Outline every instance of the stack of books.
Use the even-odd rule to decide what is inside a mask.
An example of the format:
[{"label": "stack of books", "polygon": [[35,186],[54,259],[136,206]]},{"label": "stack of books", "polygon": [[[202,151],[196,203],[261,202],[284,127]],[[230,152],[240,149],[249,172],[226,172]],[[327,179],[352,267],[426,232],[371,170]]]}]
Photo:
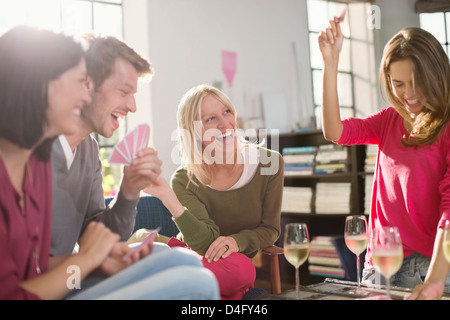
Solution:
[{"label": "stack of books", "polygon": [[285,176],[310,175],[314,173],[314,160],[317,149],[317,146],[304,146],[300,147],[287,147],[282,149],[283,158],[285,163],[284,172]]},{"label": "stack of books", "polygon": [[364,171],[368,173],[373,173],[376,163],[378,148],[378,146],[376,145],[367,145],[366,152],[366,156],[365,160]]},{"label": "stack of books", "polygon": [[309,265],[308,269],[311,274],[320,276],[337,278],[344,279],[346,274],[337,250],[335,244],[341,237],[343,241],[343,236],[316,236],[311,240],[310,253],[308,260]]},{"label": "stack of books", "polygon": [[365,176],[365,180],[364,203],[364,213],[366,214],[370,214],[371,207],[371,203],[373,191],[373,175],[367,175]]},{"label": "stack of books", "polygon": [[315,174],[321,174],[344,173],[348,172],[348,147],[340,145],[332,144],[325,145],[319,145],[315,161]]},{"label": "stack of books", "polygon": [[373,181],[374,177],[373,174],[375,170],[375,167],[377,159],[378,145],[367,145],[365,162],[364,167],[364,171],[369,174],[366,174],[365,177],[364,208],[364,214],[370,214],[372,194],[373,192]]},{"label": "stack of books", "polygon": [[311,213],[312,189],[308,187],[284,187],[283,190],[282,207],[281,212],[297,213]]},{"label": "stack of books", "polygon": [[324,182],[320,182],[316,184],[316,191],[315,212],[319,214],[347,214],[350,212],[351,182],[332,182],[328,183]]}]

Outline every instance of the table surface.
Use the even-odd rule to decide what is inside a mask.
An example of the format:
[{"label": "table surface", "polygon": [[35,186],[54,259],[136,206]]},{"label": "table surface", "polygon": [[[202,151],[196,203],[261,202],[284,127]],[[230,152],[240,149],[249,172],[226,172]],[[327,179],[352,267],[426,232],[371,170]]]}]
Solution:
[{"label": "table surface", "polygon": [[[382,300],[386,300],[386,287],[378,285],[379,286],[361,284],[361,287],[357,293],[357,283],[350,281],[344,281],[336,279],[326,278],[324,282],[307,286],[301,286],[299,296],[299,300]],[[268,295],[262,299],[279,300],[296,300],[297,298],[295,290],[289,290],[276,295]],[[396,287],[391,287],[391,298],[394,300],[404,300],[411,293],[411,289]],[[441,300],[450,300],[450,295],[445,293]]]}]

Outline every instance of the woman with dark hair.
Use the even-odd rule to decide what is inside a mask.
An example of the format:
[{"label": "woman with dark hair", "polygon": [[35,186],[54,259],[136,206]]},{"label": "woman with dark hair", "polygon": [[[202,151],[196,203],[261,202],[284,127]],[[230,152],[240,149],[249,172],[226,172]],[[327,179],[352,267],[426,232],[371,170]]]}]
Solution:
[{"label": "woman with dark hair", "polygon": [[[85,83],[86,71],[82,48],[70,38],[47,31],[21,26],[12,29],[0,38],[0,151],[0,298],[15,299],[52,298],[62,298],[66,292],[66,269],[57,268],[52,272],[47,272],[48,266],[51,229],[51,202],[52,189],[51,180],[50,149],[53,138],[62,133],[72,133],[75,129],[75,122],[84,103],[88,102],[90,98]],[[104,241],[103,245],[105,254],[109,252],[112,241]],[[113,236],[105,232],[105,240]],[[70,264],[83,263],[74,259]],[[100,259],[91,255],[90,259]],[[84,263],[91,262],[85,258]]]},{"label": "woman with dark hair", "polygon": [[[20,147],[28,149],[36,148],[36,154],[40,160],[48,160],[50,153],[52,140],[57,129],[72,132],[75,128],[74,118],[78,114],[85,99],[90,99],[84,85],[85,77],[85,65],[82,47],[70,38],[42,30],[38,30],[23,26],[19,26],[9,31],[1,37],[0,46],[0,101],[2,116],[0,120],[0,138],[6,139]],[[83,101],[76,101],[76,107],[71,117],[66,117],[65,122],[60,124],[51,122],[50,116],[54,111],[49,104],[51,98],[48,91],[54,87],[49,85],[56,80],[65,72],[79,66],[78,91],[83,90]],[[52,128],[54,124],[58,128]]]}]

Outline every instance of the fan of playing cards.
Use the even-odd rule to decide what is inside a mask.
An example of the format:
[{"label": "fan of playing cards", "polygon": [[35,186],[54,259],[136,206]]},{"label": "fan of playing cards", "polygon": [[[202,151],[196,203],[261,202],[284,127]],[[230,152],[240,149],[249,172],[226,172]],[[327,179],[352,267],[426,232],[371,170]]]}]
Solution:
[{"label": "fan of playing cards", "polygon": [[130,132],[119,142],[115,146],[111,155],[109,159],[109,163],[114,164],[118,164],[131,165],[132,160],[135,158],[139,150],[146,148],[148,145],[150,132],[150,128],[148,124],[139,124],[134,130]]}]

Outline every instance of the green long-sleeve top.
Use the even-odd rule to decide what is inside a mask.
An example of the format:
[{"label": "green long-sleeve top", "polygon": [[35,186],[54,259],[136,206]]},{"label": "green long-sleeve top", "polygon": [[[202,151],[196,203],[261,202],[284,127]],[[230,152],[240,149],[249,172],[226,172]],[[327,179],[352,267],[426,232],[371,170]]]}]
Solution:
[{"label": "green long-sleeve top", "polygon": [[177,236],[186,243],[192,249],[202,254],[206,252],[211,243],[220,236],[232,236],[236,241],[240,252],[251,258],[264,248],[274,244],[280,235],[280,222],[282,194],[284,179],[284,161],[278,152],[259,147],[260,161],[253,177],[246,185],[236,189],[224,191],[215,190],[209,187],[203,187],[200,183],[196,186],[191,182],[187,188],[188,178],[186,169],[179,168],[174,174],[171,181],[172,187],[182,205],[187,209],[175,221],[181,233]]}]

